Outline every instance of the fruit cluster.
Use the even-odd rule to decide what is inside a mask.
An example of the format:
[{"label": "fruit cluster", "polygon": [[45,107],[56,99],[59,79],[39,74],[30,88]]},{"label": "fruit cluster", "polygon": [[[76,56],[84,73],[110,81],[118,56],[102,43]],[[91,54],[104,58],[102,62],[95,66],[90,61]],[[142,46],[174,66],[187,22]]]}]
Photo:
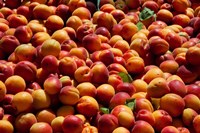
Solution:
[{"label": "fruit cluster", "polygon": [[82,0],[0,0],[0,133],[105,133],[153,133],[157,132],[166,133],[200,133],[200,12],[200,0],[101,0],[98,7],[90,1]]}]

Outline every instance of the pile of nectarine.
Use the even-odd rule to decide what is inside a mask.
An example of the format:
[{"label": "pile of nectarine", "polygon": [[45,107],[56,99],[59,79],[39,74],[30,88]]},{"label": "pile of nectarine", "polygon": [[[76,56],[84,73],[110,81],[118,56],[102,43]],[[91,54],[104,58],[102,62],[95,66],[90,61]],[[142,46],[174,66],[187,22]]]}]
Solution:
[{"label": "pile of nectarine", "polygon": [[0,133],[122,133],[200,133],[200,0],[103,0],[97,1],[89,0],[0,0]]}]

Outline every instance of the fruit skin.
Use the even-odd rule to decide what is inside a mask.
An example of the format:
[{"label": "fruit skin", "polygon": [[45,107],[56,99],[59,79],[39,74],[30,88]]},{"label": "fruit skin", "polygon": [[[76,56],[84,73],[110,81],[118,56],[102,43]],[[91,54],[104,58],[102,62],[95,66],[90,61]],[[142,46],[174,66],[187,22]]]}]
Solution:
[{"label": "fruit skin", "polygon": [[1,10],[2,15],[3,13],[4,18],[7,18],[10,14],[14,13],[13,10],[7,7],[2,7]]},{"label": "fruit skin", "polygon": [[44,133],[48,132],[49,133],[53,133],[52,127],[47,123],[45,122],[38,122],[36,123],[35,123],[31,126],[30,131],[30,133],[36,133],[41,132],[39,133]]},{"label": "fruit skin", "polygon": [[146,72],[142,78],[145,82],[149,84],[153,79],[160,77],[160,78],[164,78],[164,74],[162,70],[160,68],[156,67],[153,66],[153,67]]},{"label": "fruit skin", "polygon": [[122,133],[120,132],[126,133],[130,133],[130,132],[127,128],[123,127],[117,127],[114,131],[113,129],[113,133]]},{"label": "fruit skin", "polygon": [[91,82],[95,84],[100,84],[107,83],[109,76],[109,72],[107,67],[101,62],[97,62],[93,63],[93,65],[91,66],[91,70],[93,74],[92,79],[92,81]]},{"label": "fruit skin", "polygon": [[143,132],[154,133],[155,132],[152,126],[147,122],[142,120],[137,120],[139,121],[136,121],[132,129],[131,128],[131,133],[139,133]]},{"label": "fruit skin", "polygon": [[160,67],[163,72],[167,72],[173,74],[175,74],[179,67],[179,65],[176,61],[172,60],[165,60],[167,61],[163,61],[160,65],[159,67]]},{"label": "fruit skin", "polygon": [[120,125],[127,128],[127,129],[132,128],[135,123],[135,119],[134,115],[129,114],[131,113],[125,112],[123,112],[123,111],[119,113],[117,118],[118,118],[119,125]]},{"label": "fruit skin", "polygon": [[21,77],[17,75],[14,75],[10,76],[10,77],[6,79],[5,84],[7,91],[7,93],[12,94],[18,94],[16,93],[20,92],[24,91],[26,87],[26,83],[24,79]]},{"label": "fruit skin", "polygon": [[14,70],[12,69],[15,68],[11,65],[8,64],[10,63],[4,62],[6,63],[3,62],[1,63],[0,64],[0,72],[1,70],[0,80],[3,82],[5,82],[6,79],[14,74]]},{"label": "fruit skin", "polygon": [[104,13],[99,14],[96,21],[97,21],[97,27],[104,27],[108,29],[110,31],[111,31],[113,26],[116,24],[117,24],[117,22],[112,15],[107,12],[102,12]]},{"label": "fruit skin", "polygon": [[169,89],[170,87],[170,92],[173,93],[180,95],[182,97],[183,97],[187,94],[188,90],[184,82],[182,82],[179,80],[171,80],[173,81],[169,81],[168,83]]},{"label": "fruit skin", "polygon": [[33,98],[31,94],[27,92],[20,92],[16,93],[13,97],[12,102],[12,106],[16,108],[16,112],[18,113],[30,111],[32,108]]},{"label": "fruit skin", "polygon": [[42,110],[37,112],[36,115],[37,122],[45,122],[49,124],[50,125],[52,121],[56,116],[53,110],[49,109],[44,109]]},{"label": "fruit skin", "polygon": [[76,56],[80,59],[84,60],[85,61],[89,58],[89,54],[86,48],[82,47],[77,47],[75,46],[69,50],[69,55],[72,56]]},{"label": "fruit skin", "polygon": [[[21,132],[28,133],[30,128],[33,124],[37,122],[37,120],[34,114],[32,113],[21,113],[16,117],[14,126],[16,130],[16,131]],[[22,127],[24,128],[21,128]]]},{"label": "fruit skin", "polygon": [[166,111],[173,117],[177,117],[181,115],[185,107],[185,103],[184,99],[180,96],[176,94],[172,93],[168,93],[161,97],[160,102],[160,109],[162,109]]},{"label": "fruit skin", "polygon": [[43,57],[48,55],[52,55],[56,57],[58,57],[59,54],[61,50],[60,42],[56,41],[58,40],[53,39],[49,39],[47,40],[42,43],[41,50],[40,52]]},{"label": "fruit skin", "polygon": [[25,16],[18,14],[12,14],[10,15],[9,15],[7,19],[9,23],[9,27],[12,28],[17,28],[18,26],[27,25],[28,23],[28,21]]},{"label": "fruit skin", "polygon": [[21,61],[17,63],[14,69],[14,74],[19,76],[23,78],[27,83],[34,81],[35,81],[36,77],[37,69],[36,65],[32,63],[29,61]]},{"label": "fruit skin", "polygon": [[137,33],[138,32],[138,28],[137,27],[134,23],[130,22],[128,22],[122,25],[122,30],[121,28],[120,34],[126,41],[130,42],[131,39],[133,35]]},{"label": "fruit skin", "polygon": [[197,79],[198,75],[197,73],[192,70],[194,69],[192,69],[187,65],[181,65],[178,69],[176,75],[178,75],[180,78],[181,76],[181,78],[184,82],[184,83],[188,84],[191,83]]},{"label": "fruit skin", "polygon": [[127,92],[131,97],[136,91],[134,87],[131,83],[125,82],[118,84],[116,89],[115,87],[115,91],[118,92]]},{"label": "fruit skin", "polygon": [[69,6],[68,6],[64,4],[59,4],[56,9],[55,14],[59,16],[64,20],[62,21],[66,22],[67,18],[68,19],[71,14],[71,12],[69,10]]},{"label": "fruit skin", "polygon": [[106,84],[102,84],[97,87],[97,91],[96,98],[98,102],[99,103],[100,103],[107,106],[109,105],[111,99],[115,94],[115,90],[111,85],[104,83]]},{"label": "fruit skin", "polygon": [[135,112],[139,112],[141,109],[145,109],[151,112],[155,111],[154,110],[152,103],[147,99],[143,97],[144,98],[136,98],[135,101]]},{"label": "fruit skin", "polygon": [[111,132],[118,127],[118,121],[117,117],[113,116],[115,115],[109,114],[103,114],[98,120],[98,129],[99,133],[109,133]]},{"label": "fruit skin", "polygon": [[51,126],[53,130],[53,132],[62,132],[62,124],[64,120],[64,117],[62,116],[58,116],[52,120],[51,125]]},{"label": "fruit skin", "polygon": [[83,130],[84,124],[82,120],[83,119],[81,119],[78,117],[74,115],[69,115],[65,117],[62,124],[62,128],[65,133],[69,133],[73,132],[75,133],[79,133]]},{"label": "fruit skin", "polygon": [[118,105],[113,108],[110,113],[111,114],[117,117],[118,117],[118,116],[120,112],[124,112],[124,111],[132,115],[133,115],[133,111],[131,110],[132,109],[127,106],[123,104],[120,105]]},{"label": "fruit skin", "polygon": [[[61,50],[64,50],[69,51],[73,48],[77,48],[77,44],[71,39],[70,39],[63,41],[61,44]],[[70,38],[71,38],[71,37],[70,36]]]},{"label": "fruit skin", "polygon": [[157,19],[163,21],[168,24],[169,22],[170,24],[173,18],[173,15],[169,10],[165,9],[160,9],[157,13]]},{"label": "fruit skin", "polygon": [[78,27],[82,25],[83,23],[81,19],[77,16],[70,16],[66,22],[66,26],[69,27],[73,28],[76,32],[78,28]]},{"label": "fruit skin", "polygon": [[[48,28],[44,27],[44,25],[39,22],[29,21],[29,23],[27,25],[31,30],[33,33],[34,34],[38,32],[46,32],[47,34],[47,29]],[[31,38],[31,40],[32,40],[32,39]]]},{"label": "fruit skin", "polygon": [[62,84],[58,77],[54,76],[53,76],[51,77],[50,77],[45,80],[43,85],[44,89],[47,93],[51,95],[58,94],[60,91],[62,87]]},{"label": "fruit skin", "polygon": [[73,12],[76,8],[81,7],[86,7],[86,1],[82,0],[78,1],[80,0],[69,0],[68,3],[69,8],[70,12]]},{"label": "fruit skin", "polygon": [[112,85],[114,88],[115,90],[116,88],[118,85],[118,84],[123,83],[122,78],[117,74],[110,74],[108,78],[108,84]]},{"label": "fruit skin", "polygon": [[4,111],[3,107],[0,107],[0,119],[4,119],[3,118],[5,114],[4,115]]},{"label": "fruit skin", "polygon": [[130,95],[128,93],[124,92],[119,92],[117,93],[110,99],[109,108],[112,109],[118,105],[123,104],[127,101],[126,100],[130,98]]},{"label": "fruit skin", "polygon": [[1,124],[0,128],[0,132],[9,133],[13,133],[14,132],[14,128],[12,124],[10,122],[6,120],[0,120],[0,124]]},{"label": "fruit skin", "polygon": [[50,73],[53,73],[58,71],[59,62],[57,58],[55,56],[51,55],[48,55],[44,57],[41,62],[41,68]]},{"label": "fruit skin", "polygon": [[96,95],[97,91],[95,86],[90,82],[85,82],[78,84],[76,87],[78,90],[80,94],[80,97],[85,96],[90,96],[94,98],[96,97]]},{"label": "fruit skin", "polygon": [[75,105],[78,101],[80,97],[78,89],[73,86],[65,86],[62,88],[61,89],[59,93],[59,99],[63,104],[70,105]]},{"label": "fruit skin", "polygon": [[6,87],[4,83],[5,82],[0,81],[0,101],[2,101],[6,95],[7,91]]},{"label": "fruit skin", "polygon": [[187,8],[187,7],[191,6],[190,5],[189,1],[185,0],[172,0],[172,4],[174,9],[175,10],[181,13],[185,12]]},{"label": "fruit skin", "polygon": [[[126,70],[125,66],[121,65],[123,64],[115,63],[110,64],[108,67],[107,67],[109,71],[110,74],[118,74],[120,72],[124,72],[122,73],[128,74],[127,70]],[[116,84],[115,86],[117,86]]]},{"label": "fruit skin", "polygon": [[35,90],[32,92],[33,102],[33,108],[37,110],[38,110],[50,107],[51,101],[49,94],[47,93],[42,89],[37,89],[39,90]]},{"label": "fruit skin", "polygon": [[80,66],[79,69],[78,67],[74,73],[74,77],[76,80],[76,81],[80,83],[85,82],[91,82],[93,74],[93,73],[90,68],[91,67],[85,66]]},{"label": "fruit skin", "polygon": [[92,25],[90,24],[84,24],[82,25],[81,25],[77,28],[76,32],[76,36],[79,41],[82,41],[83,37],[87,36],[86,35],[94,33],[94,29]]},{"label": "fruit skin", "polygon": [[1,46],[2,51],[9,55],[10,54],[14,51],[16,47],[20,45],[20,42],[19,41],[15,36],[11,35],[4,35],[1,39],[0,44],[0,48]]},{"label": "fruit skin", "polygon": [[70,39],[70,38],[67,32],[63,29],[59,29],[55,31],[54,31],[51,36],[51,39],[54,39],[60,43],[61,43],[66,40],[69,39]]},{"label": "fruit skin", "polygon": [[125,0],[126,5],[131,9],[136,9],[140,6],[142,1],[140,0],[132,0],[134,1],[130,0]]},{"label": "fruit skin", "polygon": [[154,116],[153,116],[152,112],[146,109],[142,109],[138,111],[136,115],[136,120],[143,120],[147,122],[151,125],[154,126],[155,120]]},{"label": "fruit skin", "polygon": [[200,65],[199,62],[196,61],[196,60],[199,56],[199,50],[200,48],[196,46],[191,46],[193,47],[189,47],[186,53],[186,59],[190,64],[199,66]]},{"label": "fruit skin", "polygon": [[169,115],[168,112],[164,111],[166,110],[159,109],[157,110],[156,110],[152,113],[155,119],[155,123],[153,127],[154,127],[155,131],[156,131],[160,132],[163,128],[172,124],[172,116]]},{"label": "fruit skin", "polygon": [[149,84],[147,90],[147,95],[154,98],[159,98],[170,92],[170,89],[167,84],[167,81],[163,78],[157,77],[159,78],[154,78]]},{"label": "fruit skin", "polygon": [[24,15],[22,16],[26,17],[27,20],[30,20],[32,15],[28,6],[23,5],[19,5],[21,6],[17,7],[17,9],[16,13],[19,14]]},{"label": "fruit skin", "polygon": [[150,50],[151,50],[153,54],[158,55],[166,53],[169,49],[169,43],[165,40],[161,38],[158,36],[154,36],[153,38],[152,36],[149,40],[149,42]]},{"label": "fruit skin", "polygon": [[[38,120],[34,123],[41,121],[45,121],[52,126],[52,131],[54,131],[53,124],[48,120],[41,118],[40,115],[52,107],[54,112],[48,112],[54,116],[60,116],[55,125],[59,132],[63,132],[62,125],[66,116],[70,115],[74,115],[81,119],[83,124],[82,132],[93,131],[97,131],[99,117],[104,113],[99,109],[102,107],[109,107],[110,113],[117,118],[118,124],[112,132],[137,132],[132,128],[137,125],[135,122],[142,120],[149,123],[148,130],[152,126],[156,132],[170,132],[171,125],[176,127],[178,130],[194,132],[196,129],[194,119],[200,111],[199,104],[200,93],[198,93],[200,84],[198,80],[200,73],[198,67],[199,63],[196,60],[198,56],[199,40],[198,28],[199,24],[198,14],[199,10],[196,0],[187,1],[183,0],[157,0],[153,1],[145,0],[118,0],[114,2],[113,0],[103,0],[99,11],[90,14],[86,0],[62,0],[58,1],[54,0],[39,0],[23,1],[22,5],[27,8],[8,9],[10,0],[6,1],[0,0],[0,26],[1,24],[0,40],[6,41],[0,44],[0,71],[3,70],[3,76],[0,72],[0,79],[3,83],[0,98],[0,105],[2,105],[2,110],[0,107],[0,119],[7,120],[15,127],[15,118],[22,113],[32,112]],[[166,18],[160,19],[148,26],[144,24],[140,30],[135,24],[140,21],[138,16],[143,7],[147,7],[162,15],[161,10],[167,10]],[[164,79],[162,90],[166,88],[165,92],[157,95],[158,91],[152,95],[150,90],[152,82],[158,78]],[[16,98],[23,93],[30,94],[32,98],[23,102],[33,101],[32,105],[17,105]],[[9,78],[16,75],[22,77],[21,83],[17,77],[15,87],[21,84],[21,90],[10,89],[8,81]],[[19,26],[28,26],[31,30],[33,35],[24,33],[33,37],[23,37],[17,34]],[[136,82],[132,83],[125,83],[118,74],[119,72],[129,73]],[[48,48],[42,51],[44,42],[53,39],[59,42],[55,49]],[[162,101],[166,95],[174,93],[178,100],[170,103],[170,97],[167,101],[170,105],[170,108],[164,107],[166,103]],[[125,106],[126,100],[131,98],[135,99],[135,108],[131,109]],[[163,116],[161,121],[156,114],[157,109],[164,111],[165,116],[170,115],[171,119]],[[176,7],[176,2],[182,6],[178,11]],[[61,90],[65,87],[69,87],[66,93]],[[87,42],[87,35],[91,35],[91,40]],[[16,130],[16,132],[31,132],[23,128],[26,131]],[[101,85],[110,85],[107,90]],[[56,15],[59,21],[52,20]],[[172,105],[176,103],[181,109]],[[82,74],[89,72],[88,77]],[[86,108],[92,107],[89,113]],[[47,23],[55,23],[54,27]],[[94,126],[92,122],[94,118],[96,120]],[[185,126],[190,130],[182,127],[178,128],[178,126]],[[184,99],[185,105],[183,110],[183,101]],[[2,7],[4,2],[7,7]],[[2,39],[14,39],[7,41]],[[54,78],[56,78],[56,82],[53,84]],[[135,5],[124,5],[127,4],[137,4]],[[17,20],[16,15],[21,19]],[[157,45],[154,47],[154,40]],[[155,53],[151,51],[155,49]],[[32,121],[27,118],[30,123]],[[145,116],[140,116],[144,113]]]},{"label": "fruit skin", "polygon": [[86,19],[90,20],[91,18],[91,14],[89,10],[85,7],[79,7],[72,12],[72,16],[77,16],[82,20]]},{"label": "fruit skin", "polygon": [[195,133],[196,132],[199,132],[200,131],[200,127],[199,129],[198,124],[200,119],[200,115],[198,115],[194,117],[192,124],[194,128]]},{"label": "fruit skin", "polygon": [[55,31],[63,28],[64,24],[64,22],[61,17],[60,17],[57,15],[53,15],[49,16],[45,22],[45,24],[44,24],[47,29],[53,31]]},{"label": "fruit skin", "polygon": [[29,44],[22,44],[16,47],[16,48],[13,53],[15,57],[15,61],[17,62],[22,61],[28,61],[32,62],[35,61],[35,60],[37,56],[37,49],[35,47],[28,43]]},{"label": "fruit skin", "polygon": [[60,73],[63,75],[67,75],[71,77],[73,77],[75,72],[77,68],[77,64],[76,63],[72,57],[65,57],[61,59],[60,59],[58,68]]},{"label": "fruit skin", "polygon": [[185,108],[183,111],[182,116],[182,120],[184,124],[184,125],[189,126],[191,126],[194,119],[198,114],[196,111],[191,108]]},{"label": "fruit skin", "polygon": [[75,111],[74,107],[70,105],[62,105],[64,106],[60,106],[56,111],[56,116],[63,116],[64,117],[71,114],[72,115],[74,115]]},{"label": "fruit skin", "polygon": [[15,31],[14,34],[14,36],[18,39],[20,43],[29,43],[33,35],[33,33],[31,29],[31,28],[26,25],[21,25],[23,26],[18,26]]},{"label": "fruit skin", "polygon": [[[143,57],[148,53],[148,47],[147,42],[146,35],[144,35],[144,33],[137,32],[131,39],[131,41],[130,48],[137,51],[140,56]],[[140,37],[140,38],[136,36],[146,36],[144,37]]]},{"label": "fruit skin", "polygon": [[44,4],[40,4],[36,5],[33,9],[33,17],[36,19],[40,19],[44,20],[48,18],[49,16],[53,14],[53,12],[51,8]]},{"label": "fruit skin", "polygon": [[176,127],[172,126],[168,126],[164,127],[161,131],[161,133],[167,133],[171,132],[175,133],[179,133],[179,131]]},{"label": "fruit skin", "polygon": [[1,26],[0,31],[3,32],[7,31],[9,28],[10,27],[6,24],[2,22],[0,24]]},{"label": "fruit skin", "polygon": [[177,129],[178,129],[180,133],[190,133],[189,129],[185,127],[177,127]]},{"label": "fruit skin", "polygon": [[107,50],[102,50],[99,55],[99,60],[105,64],[107,66],[108,66],[114,62],[114,55],[112,51],[110,50],[109,50],[105,49]]},{"label": "fruit skin", "polygon": [[194,94],[199,98],[200,98],[199,95],[198,90],[199,92],[199,86],[196,84],[188,84],[190,85],[186,85],[187,91],[188,89],[187,94]]},{"label": "fruit skin", "polygon": [[93,33],[92,33],[90,34],[89,34],[85,36],[82,38],[82,42],[83,46],[87,49],[89,53],[92,53],[101,49],[101,40],[99,36]]},{"label": "fruit skin", "polygon": [[76,105],[76,108],[79,113],[84,115],[86,117],[91,117],[96,115],[99,110],[99,106],[97,100],[96,101],[93,97],[87,96],[82,96],[79,100]]},{"label": "fruit skin", "polygon": [[184,96],[183,99],[185,103],[185,107],[188,108],[190,108],[194,110],[198,113],[200,110],[200,99],[194,94],[188,94]]},{"label": "fruit skin", "polygon": [[6,94],[3,100],[1,101],[3,109],[5,110],[3,111],[8,113],[8,115],[4,114],[3,118],[4,117],[6,119],[10,119],[10,122],[13,122],[13,117],[11,116],[16,114],[16,107],[15,109],[12,105],[12,101],[14,96],[13,94]]},{"label": "fruit skin", "polygon": [[145,67],[145,63],[143,59],[140,57],[130,57],[126,62],[125,66],[128,72],[132,74],[139,74],[143,72],[144,72]]},{"label": "fruit skin", "polygon": [[5,2],[5,6],[12,9],[17,8],[19,5],[20,7],[21,1],[19,0],[8,0],[6,1]]}]

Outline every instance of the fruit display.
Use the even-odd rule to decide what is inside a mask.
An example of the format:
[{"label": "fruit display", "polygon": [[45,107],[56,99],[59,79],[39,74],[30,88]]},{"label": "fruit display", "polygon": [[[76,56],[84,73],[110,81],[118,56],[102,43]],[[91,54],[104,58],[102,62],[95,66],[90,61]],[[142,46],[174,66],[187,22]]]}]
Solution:
[{"label": "fruit display", "polygon": [[102,0],[98,1],[76,0],[0,0],[0,133],[200,133],[200,0]]}]

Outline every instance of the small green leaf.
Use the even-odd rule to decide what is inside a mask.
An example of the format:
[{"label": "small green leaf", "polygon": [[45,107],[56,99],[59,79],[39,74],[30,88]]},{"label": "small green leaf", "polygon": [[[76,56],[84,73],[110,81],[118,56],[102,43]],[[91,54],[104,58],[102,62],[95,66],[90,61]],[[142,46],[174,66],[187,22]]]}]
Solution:
[{"label": "small green leaf", "polygon": [[153,16],[154,17],[154,21],[158,20],[157,19],[156,20],[157,16],[155,13]]},{"label": "small green leaf", "polygon": [[105,114],[109,114],[110,112],[109,108],[103,107],[102,108],[101,106],[100,111]]},{"label": "small green leaf", "polygon": [[152,16],[156,17],[154,15],[154,11],[153,11],[150,9],[146,7],[140,12],[139,17],[139,19],[142,20],[146,20],[152,17]]},{"label": "small green leaf", "polygon": [[142,22],[138,22],[136,25],[139,31],[140,30],[143,28],[143,23]]},{"label": "small green leaf", "polygon": [[99,8],[100,4],[100,0],[97,0],[97,9],[99,12],[100,8],[100,6]]},{"label": "small green leaf", "polygon": [[131,83],[133,80],[131,76],[130,75],[123,72],[119,72],[118,75],[122,78],[123,82],[127,82]]},{"label": "small green leaf", "polygon": [[135,101],[136,103],[135,98],[130,98],[132,99],[127,99],[125,105],[129,107],[130,108],[132,109],[130,110],[135,110],[135,103],[136,105]]}]

